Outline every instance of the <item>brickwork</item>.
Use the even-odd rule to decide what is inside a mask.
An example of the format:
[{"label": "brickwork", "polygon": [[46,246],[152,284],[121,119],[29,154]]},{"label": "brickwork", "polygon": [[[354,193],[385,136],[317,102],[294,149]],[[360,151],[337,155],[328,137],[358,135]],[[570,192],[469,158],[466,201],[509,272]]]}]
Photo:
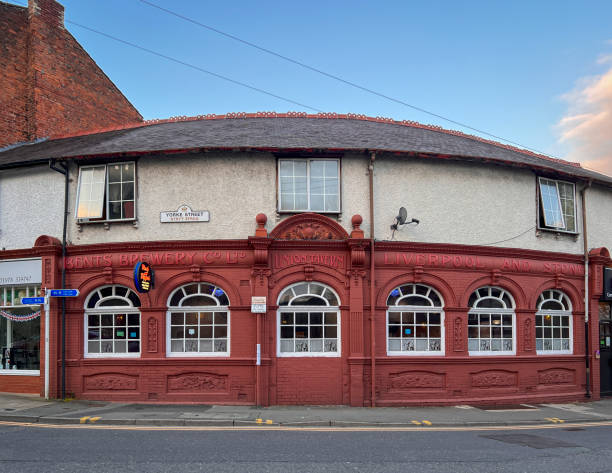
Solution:
[{"label": "brickwork", "polygon": [[121,126],[142,121],[142,117],[65,28],[63,18],[64,8],[54,0],[30,0],[28,9],[0,2],[0,67],[3,93],[0,97],[0,147],[18,142],[30,141],[40,138],[104,127]]}]

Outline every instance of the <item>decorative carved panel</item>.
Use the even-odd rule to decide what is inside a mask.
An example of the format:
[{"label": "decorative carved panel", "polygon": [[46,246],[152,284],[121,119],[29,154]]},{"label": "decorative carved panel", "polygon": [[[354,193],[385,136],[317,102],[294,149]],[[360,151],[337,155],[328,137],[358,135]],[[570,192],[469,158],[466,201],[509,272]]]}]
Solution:
[{"label": "decorative carved panel", "polygon": [[568,369],[562,368],[553,368],[549,369],[538,371],[538,383],[542,385],[575,384],[575,370]]},{"label": "decorative carved panel", "polygon": [[534,341],[533,324],[533,320],[530,316],[524,320],[523,325],[524,347],[525,351],[532,351],[534,347],[533,346]]},{"label": "decorative carved panel", "polygon": [[147,351],[151,353],[156,353],[158,350],[158,323],[156,319],[150,316],[147,323]]},{"label": "decorative carved panel", "polygon": [[112,391],[117,390],[136,390],[138,377],[129,375],[114,373],[110,373],[106,374],[100,374],[84,377],[84,391],[101,390],[108,390]]},{"label": "decorative carved panel", "polygon": [[445,375],[439,373],[424,371],[405,371],[407,372],[393,373],[389,375],[389,385],[391,390],[405,390],[429,388],[443,388],[445,384]]},{"label": "decorative carved panel", "polygon": [[473,387],[484,388],[509,387],[517,385],[518,377],[516,372],[512,372],[499,370],[490,370],[471,374],[471,384]]},{"label": "decorative carved panel", "polygon": [[214,393],[219,392],[228,392],[228,377],[209,373],[203,373],[193,372],[172,376],[168,376],[167,380],[168,386],[168,392],[210,392]]},{"label": "decorative carved panel", "polygon": [[348,239],[348,235],[342,226],[333,220],[320,214],[308,213],[304,213],[287,218],[278,224],[270,234],[271,238],[289,240],[341,240]]},{"label": "decorative carved panel", "polygon": [[464,351],[464,346],[463,323],[463,319],[460,317],[456,317],[453,322],[453,351],[458,352]]}]

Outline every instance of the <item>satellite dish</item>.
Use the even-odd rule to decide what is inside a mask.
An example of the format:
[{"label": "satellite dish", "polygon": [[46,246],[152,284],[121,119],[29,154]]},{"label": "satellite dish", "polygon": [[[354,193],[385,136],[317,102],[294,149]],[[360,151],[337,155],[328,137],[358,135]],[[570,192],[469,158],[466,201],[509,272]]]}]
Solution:
[{"label": "satellite dish", "polygon": [[406,221],[407,217],[407,211],[404,207],[400,207],[398,216],[396,217],[397,223],[397,224],[402,225],[404,225]]}]

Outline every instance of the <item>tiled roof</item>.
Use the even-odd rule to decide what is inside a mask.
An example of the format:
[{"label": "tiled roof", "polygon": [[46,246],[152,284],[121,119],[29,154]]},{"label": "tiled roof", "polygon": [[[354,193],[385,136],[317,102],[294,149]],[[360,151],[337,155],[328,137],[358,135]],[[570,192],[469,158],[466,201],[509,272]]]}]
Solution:
[{"label": "tiled roof", "polygon": [[458,132],[412,122],[399,122],[386,118],[371,118],[359,115],[316,114],[260,112],[256,114],[244,114],[210,115],[194,117],[177,117],[167,120],[157,120],[129,125],[119,129],[99,130],[76,136],[56,137],[42,142],[14,147],[0,152],[0,167],[14,167],[52,159],[157,153],[204,149],[213,150],[257,149],[278,151],[291,150],[372,151],[415,154],[480,160],[553,171],[566,175],[593,180],[612,185],[612,178],[580,167],[580,165]]}]

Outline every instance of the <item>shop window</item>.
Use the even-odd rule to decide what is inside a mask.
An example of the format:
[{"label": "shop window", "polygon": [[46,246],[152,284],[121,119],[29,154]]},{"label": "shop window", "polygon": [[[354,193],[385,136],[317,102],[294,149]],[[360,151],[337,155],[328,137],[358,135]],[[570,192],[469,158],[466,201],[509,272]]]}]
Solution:
[{"label": "shop window", "polygon": [[136,193],[135,162],[123,162],[101,165],[79,167],[79,175],[75,216],[80,222],[95,221],[110,221],[135,220],[135,197]]},{"label": "shop window", "polygon": [[281,293],[278,299],[278,356],[340,356],[340,322],[339,299],[335,292],[327,286],[316,282],[301,282],[285,288]]},{"label": "shop window", "polygon": [[230,325],[229,300],[224,290],[216,285],[207,283],[195,283],[182,286],[174,290],[168,300],[167,327],[167,356],[229,356],[230,352]]},{"label": "shop window", "polygon": [[0,356],[1,362],[0,373],[33,374],[39,374],[40,364],[40,305],[21,305],[21,297],[41,297],[41,286],[31,285],[29,286],[0,286]]},{"label": "shop window", "polygon": [[539,228],[572,233],[576,233],[576,218],[575,187],[573,183],[543,178],[539,178]]},{"label": "shop window", "polygon": [[539,297],[537,302],[536,323],[536,350],[538,354],[572,353],[572,308],[568,296],[561,291],[554,289],[544,291]]},{"label": "shop window", "polygon": [[101,287],[91,292],[88,296],[85,303],[85,357],[139,357],[141,350],[141,331],[140,300],[137,294],[129,288],[118,285],[111,285]]},{"label": "shop window", "polygon": [[397,287],[390,292],[387,301],[387,354],[392,355],[444,355],[444,323],[443,298],[431,287],[419,284],[408,284]]},{"label": "shop window", "polygon": [[515,305],[512,296],[502,288],[489,286],[480,288],[473,293],[469,300],[470,309],[468,315],[468,348],[470,355],[510,355],[515,354],[515,315],[514,311]]},{"label": "shop window", "polygon": [[310,211],[322,213],[340,213],[340,191],[339,160],[335,159],[279,159],[279,212],[286,212]]}]

